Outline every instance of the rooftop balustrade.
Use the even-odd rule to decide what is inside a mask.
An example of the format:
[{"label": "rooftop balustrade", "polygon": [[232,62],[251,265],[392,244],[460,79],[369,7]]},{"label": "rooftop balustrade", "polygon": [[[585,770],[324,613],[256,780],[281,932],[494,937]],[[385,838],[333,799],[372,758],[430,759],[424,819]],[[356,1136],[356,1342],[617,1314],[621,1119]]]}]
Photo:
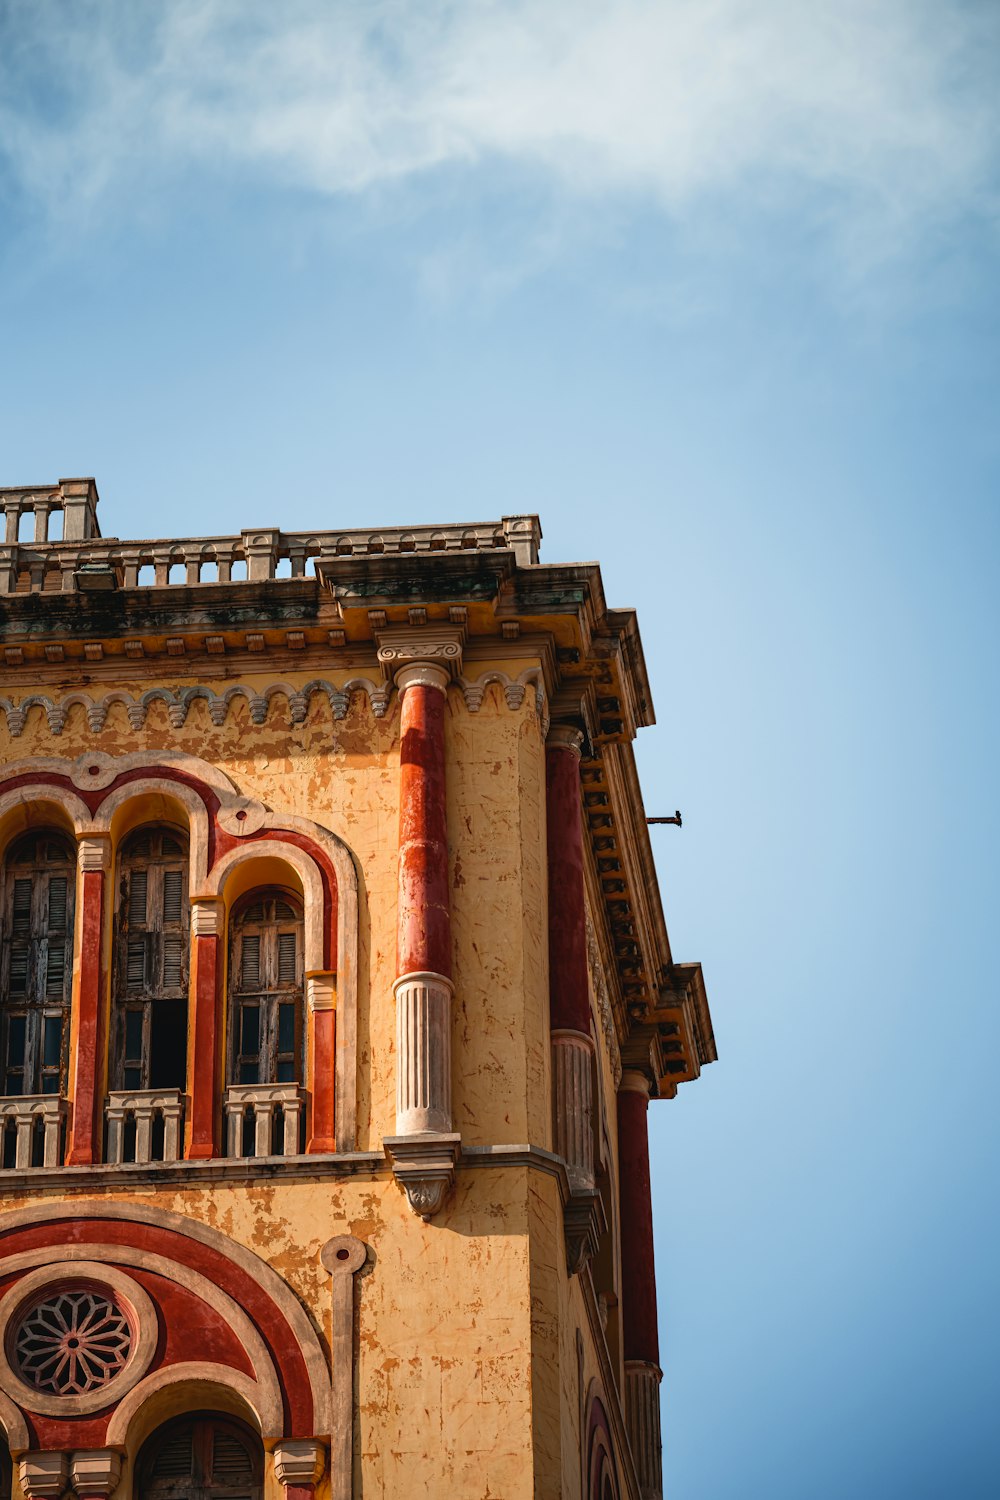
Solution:
[{"label": "rooftop balustrade", "polygon": [[[63,481],[55,488],[0,490],[0,507],[4,516],[4,540],[0,547],[0,594],[125,589],[304,578],[314,574],[316,562],[348,557],[512,549],[519,565],[537,563],[541,529],[537,516],[509,516],[495,522],[423,527],[290,532],[273,529],[244,530],[238,535],[182,539],[127,540],[101,537],[97,521],[97,494],[92,481]],[[65,514],[63,539],[49,541],[50,517],[59,510]],[[31,540],[23,536],[24,517],[33,517]]]}]

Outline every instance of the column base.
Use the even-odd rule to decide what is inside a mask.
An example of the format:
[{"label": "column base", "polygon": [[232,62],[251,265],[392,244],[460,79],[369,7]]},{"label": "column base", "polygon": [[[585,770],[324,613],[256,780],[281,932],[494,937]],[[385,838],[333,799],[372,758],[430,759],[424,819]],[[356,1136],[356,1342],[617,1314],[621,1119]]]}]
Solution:
[{"label": "column base", "polygon": [[567,1268],[570,1275],[578,1274],[592,1257],[598,1253],[600,1238],[606,1231],[608,1226],[602,1198],[598,1191],[573,1191],[563,1209],[567,1262]]},{"label": "column base", "polygon": [[385,1137],[383,1144],[397,1180],[405,1191],[411,1211],[428,1220],[440,1210],[454,1182],[455,1168],[461,1149],[461,1138],[458,1133],[426,1133]]},{"label": "column base", "polygon": [[642,1500],[662,1500],[662,1464],[659,1389],[662,1373],[658,1365],[650,1362],[625,1361],[626,1409],[627,1427],[638,1479]]}]

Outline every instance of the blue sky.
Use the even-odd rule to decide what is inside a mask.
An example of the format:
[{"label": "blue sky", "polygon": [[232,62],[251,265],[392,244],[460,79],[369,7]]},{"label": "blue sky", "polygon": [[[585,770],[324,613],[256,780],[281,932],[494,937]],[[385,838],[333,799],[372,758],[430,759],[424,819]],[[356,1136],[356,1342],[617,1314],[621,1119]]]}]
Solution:
[{"label": "blue sky", "polygon": [[0,476],[11,485],[95,473],[106,533],[152,535],[480,518],[537,509],[548,560],[601,559],[610,600],[638,607],[659,721],[637,747],[649,812],[684,811],[685,828],[653,831],[675,955],[704,961],[722,1060],[652,1116],[663,1349],[665,1464],[670,1500],[984,1497],[998,1490],[995,869],[997,810],[998,163],[1000,11],[990,4],[889,0],[693,0],[379,4],[0,3]]}]

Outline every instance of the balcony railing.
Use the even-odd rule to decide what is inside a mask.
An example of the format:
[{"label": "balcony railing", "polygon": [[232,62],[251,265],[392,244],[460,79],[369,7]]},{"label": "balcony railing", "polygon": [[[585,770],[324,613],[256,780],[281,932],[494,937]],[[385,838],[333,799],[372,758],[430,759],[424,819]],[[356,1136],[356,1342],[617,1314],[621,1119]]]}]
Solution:
[{"label": "balcony railing", "polygon": [[31,503],[23,494],[0,493],[0,505],[7,514],[6,542],[0,541],[0,594],[156,587],[311,577],[317,564],[341,558],[393,554],[512,550],[520,564],[536,563],[541,532],[537,516],[505,517],[498,522],[432,527],[290,533],[275,529],[245,531],[238,535],[180,539],[128,540],[95,536],[60,541],[16,540],[19,511]]},{"label": "balcony railing", "polygon": [[108,1098],[107,1116],[108,1136],[107,1159],[109,1164],[117,1165],[129,1162],[143,1164],[155,1161],[172,1162],[180,1159],[184,1105],[184,1096],[178,1090],[158,1090],[126,1091],[111,1091]]},{"label": "balcony railing", "polygon": [[63,1128],[66,1112],[66,1102],[57,1095],[24,1095],[0,1098],[0,1169],[48,1168],[61,1166]]},{"label": "balcony railing", "polygon": [[303,1114],[303,1094],[299,1084],[284,1084],[231,1085],[226,1092],[225,1106],[227,1133],[227,1156],[234,1157],[292,1156],[299,1154],[301,1125]]}]

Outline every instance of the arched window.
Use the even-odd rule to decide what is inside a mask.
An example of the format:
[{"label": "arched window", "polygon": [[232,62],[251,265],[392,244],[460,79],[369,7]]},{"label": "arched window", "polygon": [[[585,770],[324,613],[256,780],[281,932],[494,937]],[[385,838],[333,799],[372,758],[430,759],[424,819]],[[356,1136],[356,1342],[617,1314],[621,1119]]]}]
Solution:
[{"label": "arched window", "polygon": [[123,843],[120,854],[116,925],[111,1069],[112,1089],[184,1089],[186,1080],[189,925],[188,838],[177,828],[156,826],[139,828]]},{"label": "arched window", "polygon": [[27,833],[11,846],[4,863],[3,940],[0,961],[0,995],[3,1003],[0,1030],[0,1061],[4,1095],[60,1094],[65,1088],[72,972],[73,911],[75,883],[75,851],[70,840],[52,830]]},{"label": "arched window", "polygon": [[303,1079],[303,918],[301,902],[289,892],[253,891],[237,909],[231,924],[229,1082],[235,1084],[301,1083]]},{"label": "arched window", "polygon": [[138,1466],[137,1500],[261,1500],[263,1485],[263,1448],[260,1438],[240,1421],[203,1414],[170,1423],[153,1435],[145,1447]]}]

